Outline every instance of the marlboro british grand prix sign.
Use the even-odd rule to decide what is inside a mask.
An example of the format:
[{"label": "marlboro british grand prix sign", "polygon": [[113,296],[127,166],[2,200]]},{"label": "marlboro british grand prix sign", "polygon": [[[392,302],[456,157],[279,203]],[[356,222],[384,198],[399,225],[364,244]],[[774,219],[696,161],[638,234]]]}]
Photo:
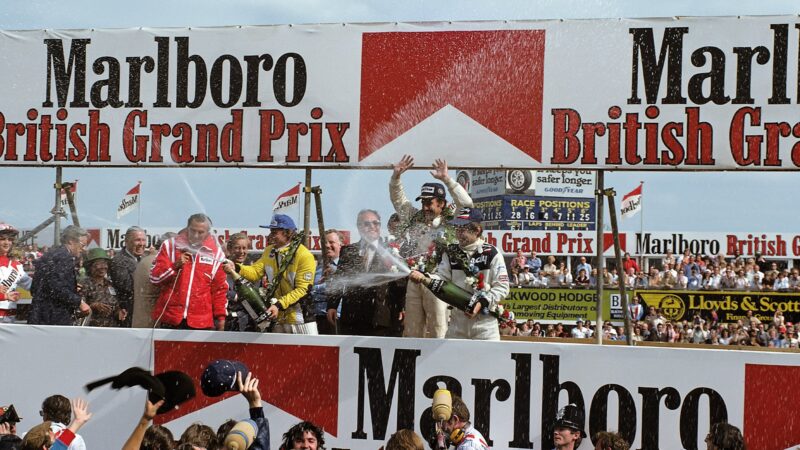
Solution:
[{"label": "marlboro british grand prix sign", "polygon": [[797,70],[800,23],[796,16],[770,17],[401,24],[336,25],[108,30],[43,30],[0,33],[5,70],[0,73],[0,165],[59,166],[336,167],[384,167],[410,153],[421,166],[445,156],[457,167],[512,167],[577,169],[684,170],[796,170],[800,163],[800,75]]}]

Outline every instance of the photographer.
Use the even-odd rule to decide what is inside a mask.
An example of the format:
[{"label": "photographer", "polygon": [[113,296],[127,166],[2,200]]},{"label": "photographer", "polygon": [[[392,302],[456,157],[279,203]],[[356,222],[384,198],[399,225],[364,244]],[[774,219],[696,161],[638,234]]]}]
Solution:
[{"label": "photographer", "polygon": [[481,433],[473,427],[470,422],[470,412],[463,400],[458,395],[452,394],[452,407],[450,419],[443,423],[443,430],[450,436],[450,440],[457,450],[487,450],[490,448]]}]

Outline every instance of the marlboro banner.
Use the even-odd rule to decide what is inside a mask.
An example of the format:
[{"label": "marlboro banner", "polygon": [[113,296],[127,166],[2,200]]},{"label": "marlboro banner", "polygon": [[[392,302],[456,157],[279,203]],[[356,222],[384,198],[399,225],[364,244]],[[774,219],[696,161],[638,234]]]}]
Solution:
[{"label": "marlboro banner", "polygon": [[123,198],[119,206],[118,207],[116,215],[118,219],[126,215],[139,207],[140,193],[140,189],[141,183],[138,183],[136,186],[129,190]]},{"label": "marlboro banner", "polygon": [[[280,448],[282,432],[300,421],[311,421],[324,429],[326,449],[372,450],[382,447],[398,429],[410,429],[429,439],[435,427],[431,412],[433,391],[443,386],[462,397],[471,412],[471,421],[494,449],[553,449],[553,429],[559,408],[573,402],[586,416],[580,427],[589,437],[606,430],[617,430],[634,449],[705,449],[704,439],[712,423],[725,420],[742,430],[749,450],[789,449],[800,443],[800,422],[793,413],[800,390],[800,367],[796,353],[571,344],[555,339],[544,342],[483,341],[240,333],[199,331],[28,326],[0,326],[0,340],[3,344],[3,375],[9,380],[25,380],[21,387],[3,391],[3,402],[14,405],[24,420],[20,432],[34,426],[42,399],[56,392],[70,398],[85,397],[94,416],[80,432],[91,449],[119,449],[139,421],[147,393],[138,387],[115,390],[107,386],[85,393],[84,384],[138,366],[158,372],[181,370],[194,380],[197,396],[172,411],[155,416],[154,423],[168,427],[176,437],[197,421],[216,429],[226,418],[248,418],[248,403],[243,396],[233,392],[217,397],[203,396],[199,384],[204,368],[217,358],[242,361],[260,382],[265,417],[269,417],[271,448]],[[31,358],[31,349],[47,349],[47,358]],[[591,439],[584,439],[578,450],[594,449]],[[676,368],[689,368],[690,374],[676,375]]]},{"label": "marlboro banner", "polygon": [[475,168],[679,170],[796,170],[800,165],[799,33],[797,16],[488,22],[407,23],[163,29],[13,31],[0,33],[3,57],[15,66],[0,73],[0,165],[54,166],[325,167],[387,167],[409,153],[420,167],[446,157],[452,167]]}]

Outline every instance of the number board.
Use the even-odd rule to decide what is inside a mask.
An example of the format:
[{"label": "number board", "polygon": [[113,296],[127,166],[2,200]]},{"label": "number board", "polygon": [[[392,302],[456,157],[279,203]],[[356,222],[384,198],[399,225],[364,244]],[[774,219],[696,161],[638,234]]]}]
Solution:
[{"label": "number board", "polygon": [[484,229],[549,230],[595,230],[595,198],[571,198],[506,195],[486,198],[475,202],[475,206],[482,211],[484,218]]}]

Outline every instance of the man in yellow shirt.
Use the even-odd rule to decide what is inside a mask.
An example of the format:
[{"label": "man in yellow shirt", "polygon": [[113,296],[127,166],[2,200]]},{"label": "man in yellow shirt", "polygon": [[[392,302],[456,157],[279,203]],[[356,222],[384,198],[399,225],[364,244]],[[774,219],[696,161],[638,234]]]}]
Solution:
[{"label": "man in yellow shirt", "polygon": [[[314,257],[304,245],[300,243],[291,261],[285,262],[292,238],[297,233],[297,228],[293,220],[287,215],[275,214],[269,225],[261,225],[261,228],[270,228],[269,243],[261,257],[251,265],[235,265],[231,262],[226,263],[225,271],[237,270],[243,277],[252,282],[258,282],[265,274],[269,283],[279,282],[278,287],[274,294],[274,299],[264,299],[272,304],[268,311],[272,317],[278,317],[273,332],[297,334],[318,334],[314,315],[310,308],[311,304],[308,294],[313,283],[316,264]],[[286,271],[275,281],[282,264],[286,265]]]}]

